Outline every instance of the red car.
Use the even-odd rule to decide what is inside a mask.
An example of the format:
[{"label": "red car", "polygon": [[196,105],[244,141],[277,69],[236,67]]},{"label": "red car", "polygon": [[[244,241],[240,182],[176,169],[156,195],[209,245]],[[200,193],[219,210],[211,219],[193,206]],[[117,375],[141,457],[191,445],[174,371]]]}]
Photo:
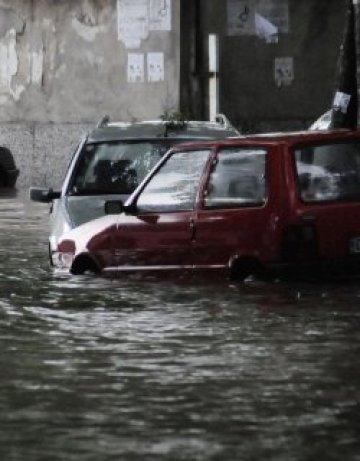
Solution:
[{"label": "red car", "polygon": [[221,272],[242,279],[251,274],[258,277],[286,274],[357,273],[360,269],[360,132],[342,130],[334,132],[306,132],[259,135],[219,141],[197,142],[180,145],[168,152],[143,181],[125,204],[113,200],[106,203],[107,215],[76,228],[63,236],[59,242],[54,260],[58,267],[79,274],[89,271],[105,274],[136,271]]}]

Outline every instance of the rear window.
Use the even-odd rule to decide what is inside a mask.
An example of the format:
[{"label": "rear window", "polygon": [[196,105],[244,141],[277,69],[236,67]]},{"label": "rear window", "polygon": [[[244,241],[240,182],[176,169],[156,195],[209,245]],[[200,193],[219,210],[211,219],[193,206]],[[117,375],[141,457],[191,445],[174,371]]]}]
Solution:
[{"label": "rear window", "polygon": [[299,197],[305,202],[340,201],[347,201],[360,200],[360,142],[345,142],[303,147],[295,150],[295,161],[298,180]]}]

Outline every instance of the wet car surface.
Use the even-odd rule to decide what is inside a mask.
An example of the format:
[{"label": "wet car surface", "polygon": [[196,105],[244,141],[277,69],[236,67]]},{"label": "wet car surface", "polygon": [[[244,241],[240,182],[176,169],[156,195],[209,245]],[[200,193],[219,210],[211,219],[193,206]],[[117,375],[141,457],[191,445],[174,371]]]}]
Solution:
[{"label": "wet car surface", "polygon": [[59,237],[69,230],[100,216],[104,215],[104,203],[111,198],[125,201],[145,176],[161,158],[169,148],[175,144],[196,139],[211,139],[238,136],[239,132],[222,116],[218,116],[218,121],[147,121],[130,123],[103,121],[82,140],[75,153],[70,163],[61,191],[55,191],[50,188],[31,187],[30,194],[32,200],[40,202],[51,203],[51,230],[49,240],[49,249],[50,263]]},{"label": "wet car surface", "polygon": [[[313,132],[308,132],[253,136],[227,140],[181,145],[169,152],[138,188],[123,207],[119,201],[108,201],[105,207],[108,215],[83,225],[64,235],[60,240],[54,259],[56,266],[77,274],[89,271],[106,275],[128,272],[210,272],[242,279],[250,275],[260,277],[315,273],[355,273],[360,271],[360,133],[351,131]],[[116,213],[116,204],[123,213]]]}]

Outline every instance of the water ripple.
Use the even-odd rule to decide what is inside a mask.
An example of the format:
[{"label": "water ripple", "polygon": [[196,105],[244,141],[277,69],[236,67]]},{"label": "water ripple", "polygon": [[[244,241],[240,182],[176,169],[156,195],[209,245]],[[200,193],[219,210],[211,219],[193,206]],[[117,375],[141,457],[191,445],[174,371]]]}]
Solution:
[{"label": "water ripple", "polygon": [[72,460],[80,461],[137,460],[194,460],[275,459],[279,461],[314,459],[357,459],[360,447],[358,432],[360,374],[356,365],[360,350],[359,286],[357,282],[315,285],[307,284],[267,284],[252,282],[238,285],[219,280],[210,285],[205,281],[142,281],[134,279],[105,280],[89,277],[72,277],[51,272],[47,264],[48,206],[30,203],[24,190],[11,197],[0,197],[0,345],[1,389],[0,458],[11,461]]}]

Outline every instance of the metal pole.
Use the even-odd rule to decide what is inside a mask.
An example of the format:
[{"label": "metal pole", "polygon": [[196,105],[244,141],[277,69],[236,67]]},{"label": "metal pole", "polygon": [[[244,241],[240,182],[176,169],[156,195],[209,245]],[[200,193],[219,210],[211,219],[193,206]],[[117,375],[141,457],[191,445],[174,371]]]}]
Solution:
[{"label": "metal pole", "polygon": [[209,65],[209,119],[214,121],[216,116],[219,112],[219,53],[218,36],[215,34],[210,34],[208,43]]}]

